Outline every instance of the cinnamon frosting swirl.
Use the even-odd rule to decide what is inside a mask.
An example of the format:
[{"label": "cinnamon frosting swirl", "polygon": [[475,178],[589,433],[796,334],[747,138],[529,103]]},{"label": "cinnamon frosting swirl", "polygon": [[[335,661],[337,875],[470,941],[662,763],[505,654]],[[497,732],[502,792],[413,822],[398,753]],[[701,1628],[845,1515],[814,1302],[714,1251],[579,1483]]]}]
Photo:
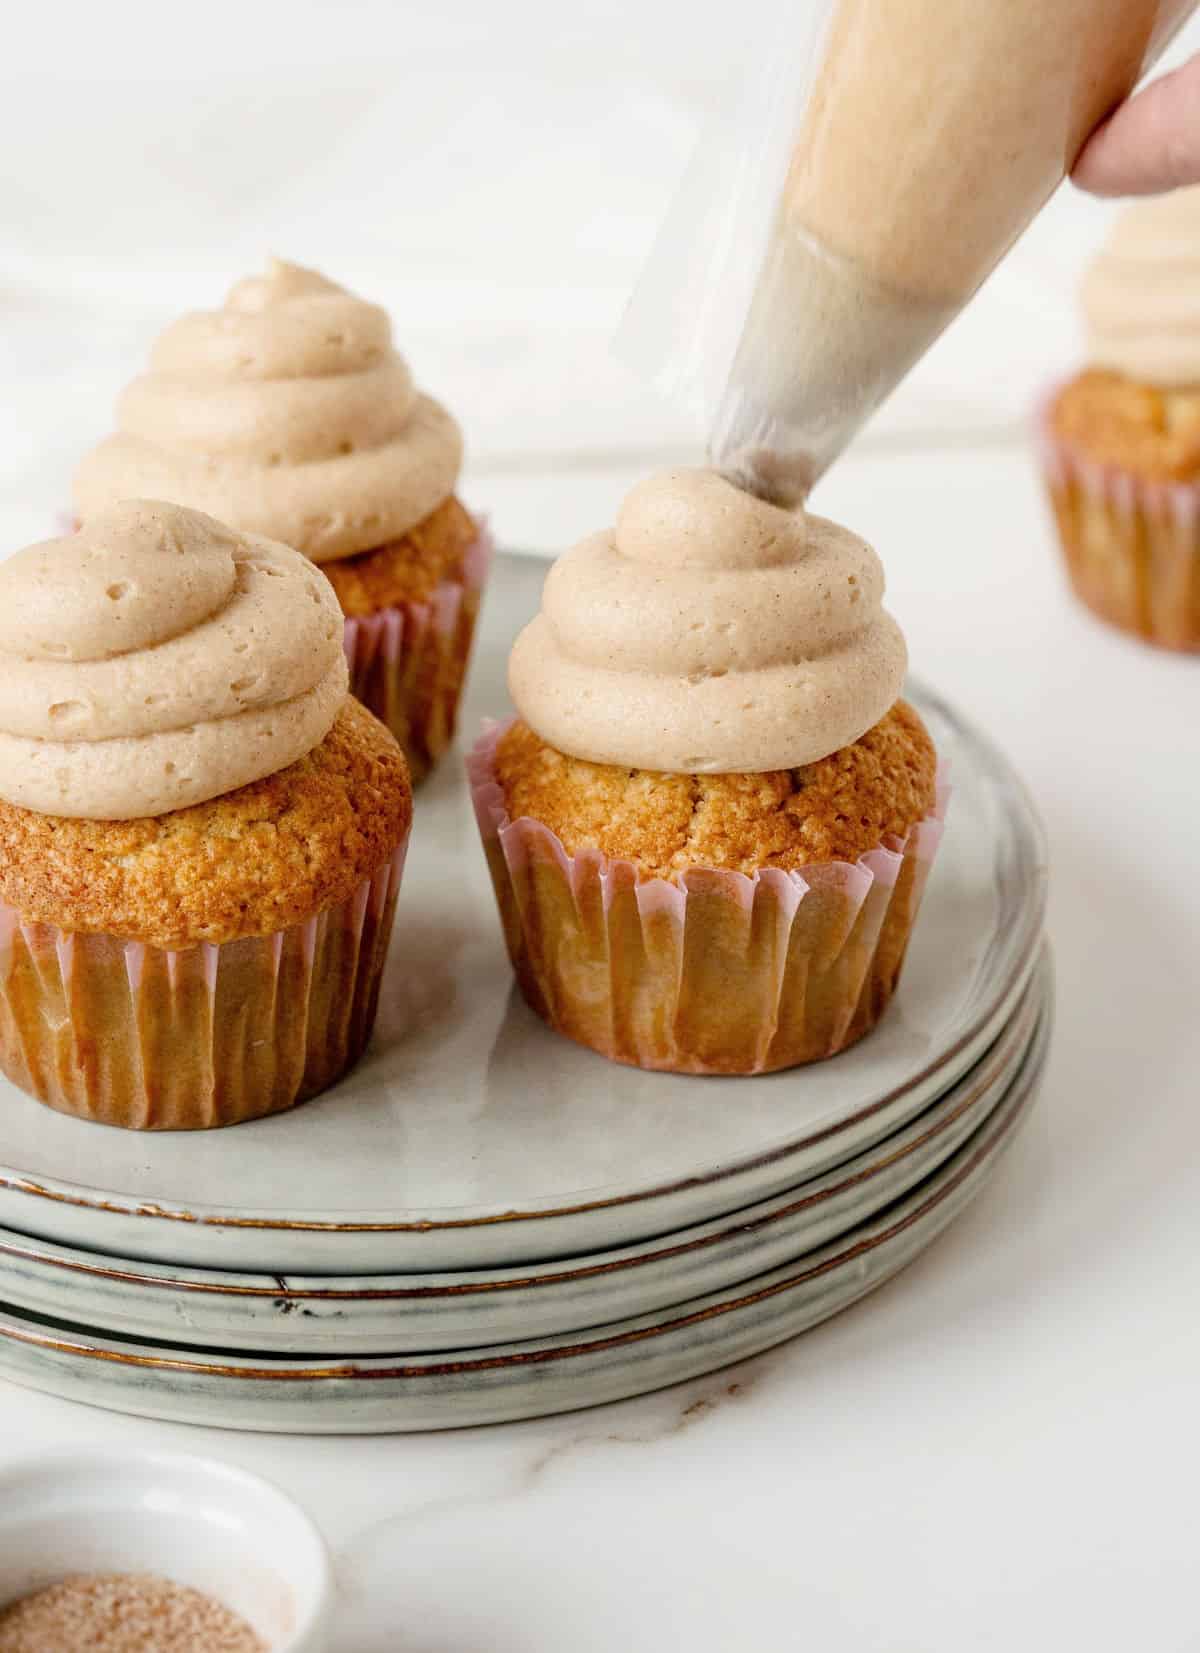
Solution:
[{"label": "cinnamon frosting swirl", "polygon": [[43,814],[110,820],[156,815],[205,801],[286,767],[311,751],[326,736],[348,694],[341,614],[329,582],[298,553],[257,536],[236,534],[199,512],[153,501],[126,501],[92,518],[78,534],[28,547],[0,565],[0,798]]},{"label": "cinnamon frosting swirl", "polygon": [[117,429],[83,460],[74,480],[74,501],[82,519],[126,497],[161,496],[300,549],[317,562],[340,559],[402,537],[453,493],[461,463],[463,442],[455,421],[436,401],[416,390],[408,366],[392,345],[388,314],[309,270],[272,260],[265,275],[238,282],[221,310],[184,315],[161,335],[152,349],[149,372],[129,385],[117,401]]},{"label": "cinnamon frosting swirl", "polygon": [[1085,276],[1082,293],[1091,363],[1157,387],[1192,387],[1200,385],[1200,186],[1141,201],[1123,211],[1114,224],[1110,237]]},{"label": "cinnamon frosting swirl", "polygon": [[510,664],[510,690],[523,719],[546,741],[565,753],[596,762],[671,773],[754,772],[797,768],[853,743],[882,717],[900,695],[907,655],[899,627],[882,609],[883,570],[873,550],[858,537],[826,519],[779,508],[740,491],[713,471],[679,469],[657,475],[634,487],[620,510],[615,531],[595,534],[559,560],[546,580],[541,612],[516,641]]}]

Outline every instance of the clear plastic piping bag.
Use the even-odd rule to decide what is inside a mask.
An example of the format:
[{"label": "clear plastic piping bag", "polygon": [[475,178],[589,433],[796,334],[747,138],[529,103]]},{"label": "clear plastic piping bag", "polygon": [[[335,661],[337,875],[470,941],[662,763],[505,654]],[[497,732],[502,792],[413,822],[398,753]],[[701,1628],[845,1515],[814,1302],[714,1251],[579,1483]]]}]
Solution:
[{"label": "clear plastic piping bag", "polygon": [[771,23],[762,29],[764,68],[700,149],[631,302],[617,342],[621,354],[669,395],[691,407],[707,432],[711,462],[742,486],[785,504],[798,502],[963,307],[1061,182],[1090,132],[1151,65],[1199,0],[778,0]]}]

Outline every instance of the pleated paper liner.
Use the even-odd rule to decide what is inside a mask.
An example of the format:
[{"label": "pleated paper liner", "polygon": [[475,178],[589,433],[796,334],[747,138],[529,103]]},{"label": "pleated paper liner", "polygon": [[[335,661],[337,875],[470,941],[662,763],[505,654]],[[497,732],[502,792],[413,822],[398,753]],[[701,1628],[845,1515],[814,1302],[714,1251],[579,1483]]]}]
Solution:
[{"label": "pleated paper liner", "polygon": [[495,750],[504,725],[486,731],[468,759],[474,801],[513,967],[527,1001],[554,1029],[614,1060],[645,1068],[697,1074],[753,1074],[820,1060],[849,1046],[872,1029],[892,998],[940,836],[947,791],[940,787],[937,811],[902,840],[891,838],[856,861],[807,865],[802,874],[767,868],[751,877],[726,869],[692,868],[676,882],[658,878],[639,881],[634,865],[586,849],[571,856],[555,834],[536,820],[510,820],[495,774]]},{"label": "pleated paper liner", "polygon": [[1091,460],[1052,428],[1052,396],[1039,412],[1037,427],[1039,450],[1070,582],[1078,598],[1103,620],[1152,644],[1178,651],[1200,650],[1200,484],[1150,480]]},{"label": "pleated paper liner", "polygon": [[400,603],[368,616],[345,619],[345,648],[350,670],[350,691],[386,724],[406,752],[414,784],[427,775],[454,739],[460,700],[493,547],[491,535],[483,524],[478,537],[465,556],[461,578],[441,582],[428,601]]},{"label": "pleated paper liner", "polygon": [[56,1110],[99,1123],[141,1130],[190,1130],[232,1125],[286,1109],[326,1089],[360,1057],[373,1028],[404,859],[403,849],[342,903],[275,934],[171,951],[107,936],[66,933],[51,925],[24,921],[13,909],[0,904],[0,1066],[12,1082]]}]

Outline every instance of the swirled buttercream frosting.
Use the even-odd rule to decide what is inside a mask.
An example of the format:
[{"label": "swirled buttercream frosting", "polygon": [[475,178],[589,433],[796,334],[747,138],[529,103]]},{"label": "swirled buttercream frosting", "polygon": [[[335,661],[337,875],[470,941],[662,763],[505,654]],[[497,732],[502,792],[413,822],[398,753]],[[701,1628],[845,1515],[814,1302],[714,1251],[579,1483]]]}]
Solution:
[{"label": "swirled buttercream frosting", "polygon": [[90,519],[78,534],[30,546],[0,564],[0,798],[51,815],[112,820],[157,815],[207,800],[278,771],[306,755],[325,738],[347,696],[341,613],[329,582],[298,552],[255,535],[234,533],[201,512],[141,499],[122,503]]},{"label": "swirled buttercream frosting", "polygon": [[541,612],[519,637],[510,660],[510,689],[521,716],[547,743],[573,756],[611,765],[683,773],[756,772],[796,768],[851,744],[876,723],[900,696],[907,649],[897,625],[881,608],[884,580],[880,561],[865,541],[826,519],[774,506],[738,490],[714,471],[677,469],[654,476],[635,487],[621,506],[615,529],[588,538],[558,561],[546,579]]},{"label": "swirled buttercream frosting", "polygon": [[312,271],[273,260],[264,276],[239,281],[220,310],[187,314],[166,329],[152,348],[149,372],[132,382],[117,400],[117,430],[85,457],[74,478],[74,503],[82,520],[122,498],[150,496],[174,500],[301,550],[320,563],[384,545],[406,534],[453,493],[463,453],[457,424],[439,404],[415,388],[409,367],[393,347],[388,315]]},{"label": "swirled buttercream frosting", "polygon": [[1086,274],[1082,291],[1090,358],[1094,366],[1110,369],[1147,384],[1166,387],[1200,386],[1200,190],[1200,186],[1140,201],[1120,214],[1106,243]]}]

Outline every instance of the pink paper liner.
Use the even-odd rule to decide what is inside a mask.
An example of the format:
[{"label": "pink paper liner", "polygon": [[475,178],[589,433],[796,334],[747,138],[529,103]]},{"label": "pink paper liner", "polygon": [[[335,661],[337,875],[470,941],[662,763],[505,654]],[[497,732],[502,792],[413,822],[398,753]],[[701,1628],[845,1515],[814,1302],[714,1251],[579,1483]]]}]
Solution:
[{"label": "pink paper liner", "polygon": [[425,777],[453,740],[456,729],[458,709],[481,599],[495,545],[486,524],[479,523],[479,536],[465,554],[462,578],[441,582],[428,601],[399,603],[368,616],[346,618],[344,636],[352,693],[383,721],[404,748],[415,783]]},{"label": "pink paper liner", "polygon": [[1055,430],[1052,417],[1060,386],[1044,398],[1035,418],[1036,443],[1070,583],[1078,598],[1098,617],[1151,643],[1174,650],[1200,650],[1200,484],[1150,480],[1092,459]]},{"label": "pink paper liner", "polygon": [[373,1027],[406,849],[404,845],[346,900],[295,926],[264,936],[171,951],[104,935],[68,933],[0,904],[0,1066],[11,1081],[58,1111],[104,1124],[144,1130],[187,1130],[229,1125],[284,1110],[328,1087],[359,1058]]},{"label": "pink paper liner", "polygon": [[588,849],[571,856],[551,829],[530,818],[510,819],[495,771],[495,751],[506,724],[488,727],[468,757],[469,782],[514,970],[528,1002],[552,1027],[613,1059],[641,1067],[699,1074],[764,1072],[830,1056],[872,1028],[893,994],[920,899],[940,839],[949,790],[940,776],[936,810],[903,840],[890,838],[855,862],[816,863],[800,873],[767,868],[750,876],[726,869],[693,868],[676,880],[639,880],[634,865]]}]

